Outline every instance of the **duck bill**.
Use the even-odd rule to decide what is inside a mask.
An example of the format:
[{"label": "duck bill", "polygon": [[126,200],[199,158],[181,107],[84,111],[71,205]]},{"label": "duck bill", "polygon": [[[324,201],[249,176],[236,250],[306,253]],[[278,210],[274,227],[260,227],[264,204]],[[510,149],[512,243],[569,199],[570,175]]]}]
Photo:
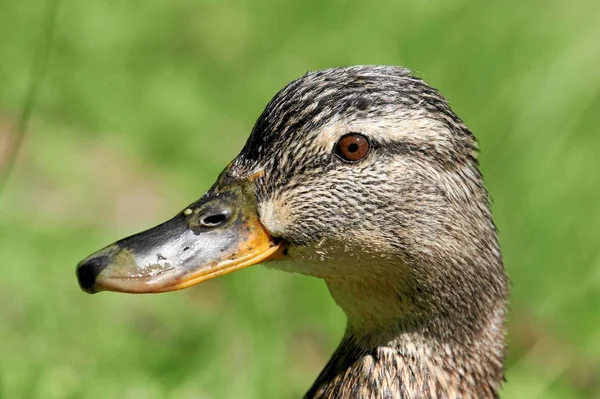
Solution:
[{"label": "duck bill", "polygon": [[182,289],[237,270],[272,259],[282,251],[282,243],[272,238],[260,222],[257,214],[255,197],[250,182],[237,182],[226,185],[218,183],[206,194],[170,220],[153,228],[118,241],[90,256],[78,264],[76,273],[81,287],[85,292],[113,291],[131,293],[155,293]]}]

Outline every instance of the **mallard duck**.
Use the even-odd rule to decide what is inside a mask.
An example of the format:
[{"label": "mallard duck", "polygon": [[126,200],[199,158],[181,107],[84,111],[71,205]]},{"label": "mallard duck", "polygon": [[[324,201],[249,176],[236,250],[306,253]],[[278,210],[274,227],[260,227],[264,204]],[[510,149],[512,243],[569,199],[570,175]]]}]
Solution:
[{"label": "mallard duck", "polygon": [[387,66],[354,66],[310,72],[288,84],[270,101],[256,123],[241,153],[225,168],[209,191],[166,223],[114,243],[78,263],[76,272],[81,288],[87,292],[109,291],[144,293],[176,290],[262,262],[271,268],[323,278],[334,300],[347,315],[347,329],[341,342],[305,398],[497,398],[503,381],[508,284],[486,190],[478,167],[476,138],[437,91],[403,68]]}]

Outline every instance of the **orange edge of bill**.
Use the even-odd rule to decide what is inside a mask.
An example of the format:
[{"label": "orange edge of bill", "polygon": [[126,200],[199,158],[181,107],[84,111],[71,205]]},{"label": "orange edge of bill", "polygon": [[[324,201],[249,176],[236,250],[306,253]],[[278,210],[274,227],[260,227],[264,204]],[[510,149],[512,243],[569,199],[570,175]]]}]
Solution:
[{"label": "orange edge of bill", "polygon": [[284,246],[283,241],[271,246],[265,250],[258,253],[253,253],[243,257],[235,259],[228,263],[221,265],[216,268],[207,270],[202,270],[196,273],[191,274],[177,283],[148,291],[156,293],[180,290],[229,273],[246,268],[271,259],[275,259],[283,253]]}]

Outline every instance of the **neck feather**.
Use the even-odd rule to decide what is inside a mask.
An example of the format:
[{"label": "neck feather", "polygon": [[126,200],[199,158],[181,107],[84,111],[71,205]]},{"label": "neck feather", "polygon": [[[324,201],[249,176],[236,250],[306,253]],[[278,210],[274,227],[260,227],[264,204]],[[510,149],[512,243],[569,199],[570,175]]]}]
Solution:
[{"label": "neck feather", "polygon": [[417,333],[407,333],[398,337],[394,341],[369,347],[361,345],[362,338],[358,338],[349,333],[344,338],[336,351],[307,394],[305,398],[470,398],[497,398],[503,378],[503,344],[483,348],[482,341],[470,350],[430,340]]},{"label": "neck feather", "polygon": [[504,296],[494,299],[487,296],[464,298],[464,304],[446,308],[438,303],[420,302],[414,297],[423,296],[422,289],[412,284],[402,285],[397,278],[379,282],[375,290],[370,282],[351,280],[326,280],[332,295],[348,316],[348,326],[343,340],[305,398],[344,398],[349,397],[372,398],[496,398],[503,380],[503,368],[505,352],[505,323],[506,305]]}]

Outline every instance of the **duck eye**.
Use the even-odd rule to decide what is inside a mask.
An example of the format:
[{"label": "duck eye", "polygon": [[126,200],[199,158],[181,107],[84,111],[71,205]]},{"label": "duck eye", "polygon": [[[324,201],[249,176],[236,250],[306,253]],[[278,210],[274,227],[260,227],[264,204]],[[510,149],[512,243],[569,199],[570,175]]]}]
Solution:
[{"label": "duck eye", "polygon": [[368,139],[361,134],[355,133],[350,133],[341,137],[337,143],[335,149],[335,154],[344,161],[351,162],[355,162],[361,160],[368,154],[370,147]]}]

